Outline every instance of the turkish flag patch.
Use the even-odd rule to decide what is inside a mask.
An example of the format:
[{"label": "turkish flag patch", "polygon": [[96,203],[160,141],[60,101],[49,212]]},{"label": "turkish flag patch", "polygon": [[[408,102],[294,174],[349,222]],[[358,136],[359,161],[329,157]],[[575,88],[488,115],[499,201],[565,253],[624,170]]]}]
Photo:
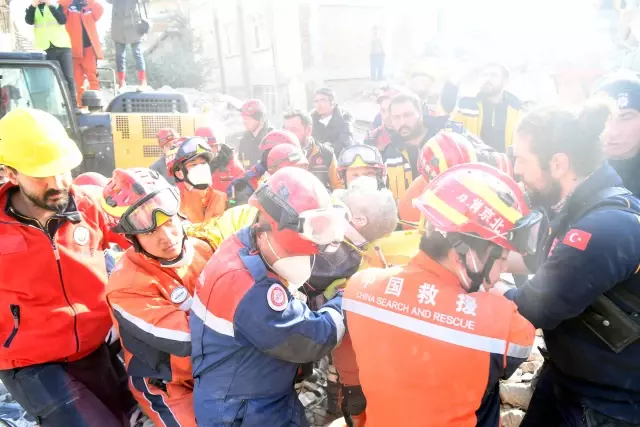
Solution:
[{"label": "turkish flag patch", "polygon": [[576,229],[572,229],[568,231],[563,240],[563,244],[570,246],[583,251],[586,250],[588,244],[593,234],[580,230]]}]

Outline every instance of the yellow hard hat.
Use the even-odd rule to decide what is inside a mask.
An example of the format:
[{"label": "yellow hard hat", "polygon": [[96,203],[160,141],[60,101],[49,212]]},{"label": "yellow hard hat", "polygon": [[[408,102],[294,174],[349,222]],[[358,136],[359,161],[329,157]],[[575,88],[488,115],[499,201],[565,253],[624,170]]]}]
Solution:
[{"label": "yellow hard hat", "polygon": [[70,139],[63,125],[52,115],[44,111],[27,108],[17,108],[6,114],[0,121],[0,163],[11,167],[17,170],[22,174],[33,177],[49,177],[59,175],[70,171],[82,162],[82,155],[74,141]]}]

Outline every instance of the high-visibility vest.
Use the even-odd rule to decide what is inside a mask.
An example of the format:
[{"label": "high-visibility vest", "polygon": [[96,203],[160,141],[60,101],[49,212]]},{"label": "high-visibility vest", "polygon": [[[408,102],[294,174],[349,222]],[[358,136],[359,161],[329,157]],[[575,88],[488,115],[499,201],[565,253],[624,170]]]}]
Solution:
[{"label": "high-visibility vest", "polygon": [[34,25],[35,47],[40,50],[46,50],[53,46],[61,48],[71,48],[71,42],[70,37],[66,30],[65,26],[58,23],[50,10],[49,6],[45,6],[41,11],[39,7],[36,8],[34,19]]}]

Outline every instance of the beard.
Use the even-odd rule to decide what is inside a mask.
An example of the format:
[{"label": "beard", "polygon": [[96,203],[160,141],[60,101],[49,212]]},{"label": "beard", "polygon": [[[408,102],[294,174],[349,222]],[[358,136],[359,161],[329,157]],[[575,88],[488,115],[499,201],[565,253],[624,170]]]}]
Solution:
[{"label": "beard", "polygon": [[408,126],[403,126],[399,128],[397,132],[401,137],[404,141],[410,141],[420,136],[422,132],[422,128],[419,125],[412,128]]},{"label": "beard", "polygon": [[542,189],[531,189],[530,187],[526,187],[526,194],[528,197],[532,210],[541,207],[547,209],[547,210],[560,202],[562,193],[560,185],[557,181],[555,181],[550,177],[546,177],[547,183]]},{"label": "beard", "polygon": [[501,89],[491,84],[486,83],[481,86],[480,90],[480,94],[488,98],[491,98],[500,94],[501,90]]},{"label": "beard", "polygon": [[[69,190],[60,190],[48,189],[41,198],[32,194],[27,193],[26,191],[22,190],[26,197],[36,206],[42,209],[58,213],[63,213],[67,209],[69,202]],[[56,196],[62,196],[57,201],[53,202],[50,200]]]}]

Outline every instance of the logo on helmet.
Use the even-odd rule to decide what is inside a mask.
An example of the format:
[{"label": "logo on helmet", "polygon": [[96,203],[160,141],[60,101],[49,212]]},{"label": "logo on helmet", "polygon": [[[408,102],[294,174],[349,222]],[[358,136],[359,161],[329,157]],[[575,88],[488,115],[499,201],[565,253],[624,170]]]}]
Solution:
[{"label": "logo on helmet", "polygon": [[288,200],[290,194],[288,189],[287,187],[283,185],[278,189],[278,193],[280,197],[281,197],[285,200]]}]

